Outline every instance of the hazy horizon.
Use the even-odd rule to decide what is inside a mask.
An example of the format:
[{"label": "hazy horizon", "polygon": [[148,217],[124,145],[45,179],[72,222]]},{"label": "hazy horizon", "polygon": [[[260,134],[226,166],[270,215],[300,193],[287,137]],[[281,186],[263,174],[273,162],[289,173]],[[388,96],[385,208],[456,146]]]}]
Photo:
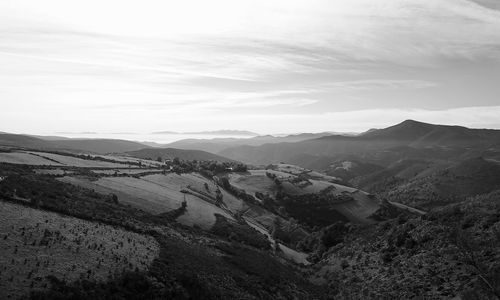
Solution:
[{"label": "hazy horizon", "polygon": [[500,128],[500,4],[490,0],[427,0],[249,1],[189,1],[177,2],[124,0],[71,2],[59,0],[40,1],[0,0],[0,130],[8,132],[53,135],[57,132],[101,132],[208,131],[224,129],[247,130],[262,134],[337,131],[342,132],[361,132],[371,128],[382,128],[409,119],[438,124],[459,125],[476,128]]}]

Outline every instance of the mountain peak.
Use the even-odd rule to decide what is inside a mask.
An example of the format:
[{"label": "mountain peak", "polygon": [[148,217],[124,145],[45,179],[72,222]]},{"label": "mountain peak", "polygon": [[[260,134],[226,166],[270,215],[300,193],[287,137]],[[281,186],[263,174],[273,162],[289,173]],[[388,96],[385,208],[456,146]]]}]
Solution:
[{"label": "mountain peak", "polygon": [[376,130],[371,131],[364,134],[363,137],[374,138],[383,138],[406,139],[411,139],[419,137],[426,134],[436,126],[431,124],[421,122],[409,119],[390,127],[382,129]]}]

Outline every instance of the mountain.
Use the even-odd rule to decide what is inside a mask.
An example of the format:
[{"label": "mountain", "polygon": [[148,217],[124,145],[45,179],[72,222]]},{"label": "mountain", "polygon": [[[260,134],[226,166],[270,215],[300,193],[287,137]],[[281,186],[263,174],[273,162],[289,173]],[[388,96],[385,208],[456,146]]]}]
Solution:
[{"label": "mountain", "polygon": [[170,148],[145,148],[140,150],[125,152],[129,155],[133,157],[147,159],[145,158],[155,159],[159,157],[163,159],[172,159],[177,157],[182,160],[206,160],[210,161],[231,162],[235,161],[218,155],[203,151],[197,150],[189,150]]},{"label": "mountain", "polygon": [[326,131],[322,133],[304,133],[291,135],[281,136],[266,135],[249,138],[225,138],[203,139],[185,139],[165,145],[167,147],[182,149],[188,149],[208,151],[208,152],[217,153],[226,149],[233,147],[244,145],[259,146],[268,143],[296,142],[332,135]]},{"label": "mountain", "polygon": [[478,129],[471,129],[459,126],[437,125],[424,123],[411,120],[407,120],[399,124],[383,129],[371,131],[361,136],[362,139],[369,140],[397,140],[407,142],[409,146],[417,147],[434,146],[464,146],[473,145],[476,143],[489,143],[500,140],[500,130]]},{"label": "mountain", "polygon": [[54,139],[46,140],[31,136],[16,134],[0,134],[0,145],[37,149],[56,150],[67,150],[87,152],[102,154],[108,153],[127,152],[142,149],[147,146],[141,143],[124,140],[110,139],[72,139],[52,140]]},{"label": "mountain", "polygon": [[[331,157],[330,162],[335,161],[339,155],[350,155],[371,156],[376,160],[376,156],[387,156],[387,150],[396,156],[404,156],[408,153],[415,155],[438,155],[442,157],[449,157],[462,155],[466,152],[474,152],[474,155],[480,155],[484,152],[493,149],[500,149],[500,130],[472,129],[456,126],[437,125],[408,120],[396,125],[383,129],[373,130],[357,136],[330,135],[314,139],[296,142],[267,144],[256,146],[243,145],[222,150],[218,154],[234,159],[255,164],[266,164],[284,161],[291,163],[298,163],[293,159],[307,155],[313,160],[322,157]],[[394,157],[388,157],[385,163],[395,161]]]}]

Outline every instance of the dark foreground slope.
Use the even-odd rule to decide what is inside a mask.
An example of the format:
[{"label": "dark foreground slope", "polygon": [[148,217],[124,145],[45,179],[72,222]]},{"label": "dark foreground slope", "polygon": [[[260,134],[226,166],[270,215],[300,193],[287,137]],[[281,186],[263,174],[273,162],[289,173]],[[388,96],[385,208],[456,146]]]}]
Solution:
[{"label": "dark foreground slope", "polygon": [[375,226],[354,229],[345,236],[343,243],[330,249],[316,266],[319,271],[312,276],[319,283],[328,283],[333,286],[339,299],[455,299],[498,299],[500,292],[500,191],[470,198],[458,203],[436,209],[423,216],[415,217],[402,216]]}]

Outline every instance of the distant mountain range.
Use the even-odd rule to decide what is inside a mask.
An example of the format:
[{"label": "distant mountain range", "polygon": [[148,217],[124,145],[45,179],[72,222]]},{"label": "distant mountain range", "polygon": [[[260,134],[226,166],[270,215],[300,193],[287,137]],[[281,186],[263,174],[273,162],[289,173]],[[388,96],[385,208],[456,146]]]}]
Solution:
[{"label": "distant mountain range", "polygon": [[165,131],[153,132],[153,134],[182,134],[201,135],[210,135],[231,136],[257,136],[260,134],[253,132],[249,131],[235,130],[219,130],[215,131],[211,131],[191,132],[185,132]]},{"label": "distant mountain range", "polygon": [[321,133],[305,133],[282,136],[265,135],[261,136],[257,136],[250,138],[225,138],[203,139],[184,139],[163,146],[181,149],[190,149],[206,151],[214,153],[217,153],[226,149],[238,146],[246,145],[253,146],[258,146],[270,143],[293,142],[298,142],[310,139],[313,139],[330,135],[332,133],[325,132]]},{"label": "distant mountain range", "polygon": [[470,129],[465,127],[428,124],[411,120],[407,120],[397,125],[382,129],[372,130],[357,136],[330,135],[296,142],[269,143],[257,146],[249,145],[243,145],[225,149],[217,153],[226,157],[255,164],[265,164],[283,161],[307,167],[317,167],[316,161],[321,160],[323,164],[337,160],[339,156],[355,155],[370,156],[382,163],[388,152],[393,152],[388,161],[392,162],[395,155],[408,156],[437,156],[448,157],[452,155],[461,155],[465,153],[479,155],[491,151],[496,152],[500,147],[500,130],[478,129]]}]

